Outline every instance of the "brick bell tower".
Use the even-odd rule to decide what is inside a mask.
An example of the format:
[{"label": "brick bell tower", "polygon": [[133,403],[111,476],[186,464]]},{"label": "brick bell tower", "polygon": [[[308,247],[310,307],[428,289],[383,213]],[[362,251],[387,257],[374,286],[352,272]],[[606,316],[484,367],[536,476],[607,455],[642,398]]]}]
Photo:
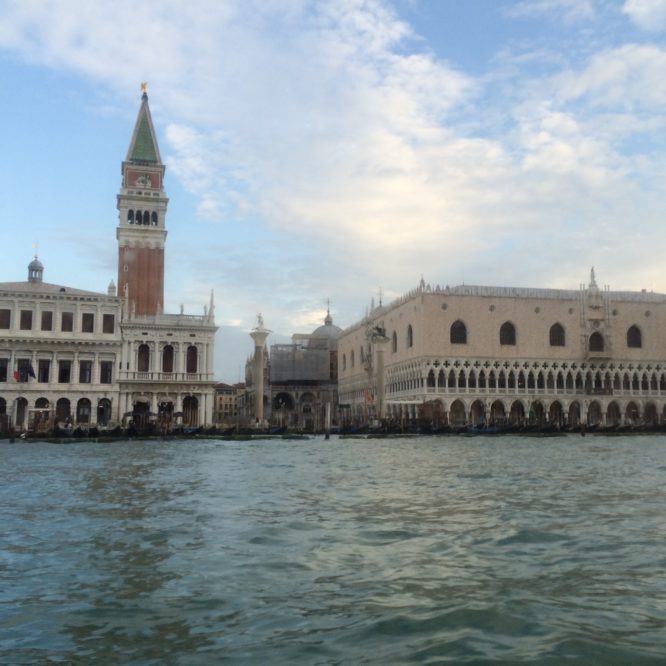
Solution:
[{"label": "brick bell tower", "polygon": [[128,316],[141,315],[153,315],[161,313],[164,305],[164,252],[167,233],[165,223],[168,198],[163,187],[165,167],[162,163],[148,103],[147,87],[143,83],[141,104],[126,158],[121,167],[122,183],[117,199],[117,207],[119,211],[119,225],[117,229],[118,251],[118,296],[124,299]]}]

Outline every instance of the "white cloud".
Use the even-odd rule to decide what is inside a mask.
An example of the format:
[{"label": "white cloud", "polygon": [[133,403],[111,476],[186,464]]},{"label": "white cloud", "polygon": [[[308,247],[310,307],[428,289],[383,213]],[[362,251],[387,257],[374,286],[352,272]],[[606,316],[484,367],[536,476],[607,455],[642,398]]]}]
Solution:
[{"label": "white cloud", "polygon": [[[614,287],[645,286],[651,273],[661,274],[663,182],[664,158],[658,144],[664,128],[666,53],[656,45],[606,45],[578,65],[544,47],[553,76],[531,75],[534,51],[502,60],[512,68],[476,79],[418,46],[411,29],[380,0],[235,2],[72,2],[68,13],[54,0],[6,2],[0,11],[0,45],[32,62],[77,73],[112,91],[129,128],[136,112],[139,80],[149,80],[152,114],[165,139],[161,148],[170,172],[197,199],[196,220],[169,222],[169,296],[172,309],[185,301],[189,312],[199,311],[215,288],[218,320],[234,329],[251,326],[259,309],[271,329],[288,334],[320,325],[324,299],[330,295],[337,324],[344,326],[361,317],[369,295],[384,287],[387,299],[416,285],[423,272],[427,281],[572,287],[580,282],[591,264],[612,267]],[[557,15],[569,22],[594,18],[594,2],[540,0],[513,4],[513,15]],[[623,9],[637,22],[639,2],[626,2]]]},{"label": "white cloud", "polygon": [[592,19],[595,15],[595,4],[594,0],[521,0],[507,7],[506,12],[510,15],[518,17],[536,17],[546,14],[558,16],[566,23],[570,23]]},{"label": "white cloud", "polygon": [[622,8],[623,13],[627,14],[632,21],[641,29],[651,32],[656,32],[666,30],[666,0],[626,0]]},{"label": "white cloud", "polygon": [[645,108],[662,108],[666,102],[666,90],[662,82],[666,79],[666,51],[656,46],[629,44],[618,48],[605,51],[594,56],[587,67],[580,72],[571,72],[561,75],[559,82],[559,94],[564,101],[585,97],[589,103],[595,106],[636,109]]}]

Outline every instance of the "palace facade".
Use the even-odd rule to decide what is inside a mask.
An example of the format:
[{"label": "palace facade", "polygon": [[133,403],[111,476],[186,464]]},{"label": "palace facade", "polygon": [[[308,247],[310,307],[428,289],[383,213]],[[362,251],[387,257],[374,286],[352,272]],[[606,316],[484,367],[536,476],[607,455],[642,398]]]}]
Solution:
[{"label": "palace facade", "polygon": [[375,307],[366,319],[344,330],[338,338],[339,400],[344,422],[361,424],[378,418],[399,422],[422,420],[436,425],[530,424],[559,426],[596,425],[656,425],[666,420],[666,295],[649,292],[625,292],[599,288],[592,269],[589,284],[573,290],[465,286],[433,288],[422,281],[418,288],[387,306]]},{"label": "palace facade", "polygon": [[164,186],[165,167],[161,158],[145,90],[125,161],[121,162],[122,182],[117,198],[119,221],[116,233],[118,244],[118,291],[112,282],[106,295],[43,282],[43,266],[37,258],[30,264],[27,282],[0,283],[0,427],[14,426],[18,430],[35,428],[35,422],[86,427],[134,424],[141,428],[151,423],[166,428],[176,425],[199,426],[213,424],[214,391],[213,366],[215,327],[213,293],[201,316],[163,313],[167,198]]}]

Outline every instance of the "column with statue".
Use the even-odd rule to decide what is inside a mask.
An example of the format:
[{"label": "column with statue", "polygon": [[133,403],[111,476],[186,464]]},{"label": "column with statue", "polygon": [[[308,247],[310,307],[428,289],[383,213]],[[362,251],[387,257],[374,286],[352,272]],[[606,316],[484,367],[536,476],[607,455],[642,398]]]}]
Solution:
[{"label": "column with statue", "polygon": [[255,391],[254,402],[254,410],[255,422],[257,426],[263,426],[264,422],[264,354],[266,339],[271,331],[265,328],[262,314],[257,314],[257,324],[250,333],[255,345],[253,364],[254,364],[254,387]]}]

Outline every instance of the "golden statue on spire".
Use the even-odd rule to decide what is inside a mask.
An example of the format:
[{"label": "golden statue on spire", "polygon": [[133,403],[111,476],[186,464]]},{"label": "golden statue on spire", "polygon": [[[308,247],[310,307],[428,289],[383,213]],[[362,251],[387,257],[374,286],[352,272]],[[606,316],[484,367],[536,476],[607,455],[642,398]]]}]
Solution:
[{"label": "golden statue on spire", "polygon": [[144,81],[140,83],[141,92],[143,93],[147,93],[148,87],[148,83]]}]

